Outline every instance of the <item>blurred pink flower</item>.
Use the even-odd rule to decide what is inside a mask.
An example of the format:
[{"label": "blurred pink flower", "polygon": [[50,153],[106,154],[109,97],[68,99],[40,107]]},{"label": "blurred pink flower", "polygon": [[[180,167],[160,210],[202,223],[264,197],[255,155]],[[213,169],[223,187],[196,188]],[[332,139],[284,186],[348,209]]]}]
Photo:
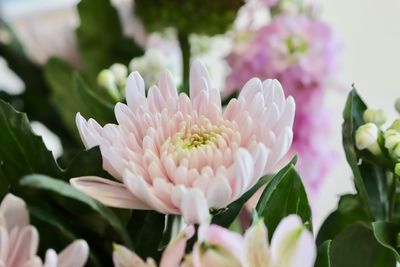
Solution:
[{"label": "blurred pink flower", "polygon": [[212,87],[206,70],[202,64],[195,60],[190,71],[190,98],[185,94],[178,95],[176,88],[168,71],[160,75],[159,86],[152,85],[146,98],[143,79],[136,71],[128,77],[126,92],[127,105],[119,103],[114,107],[118,124],[108,124],[102,127],[93,119],[86,120],[78,113],[77,124],[82,139],[87,149],[99,145],[102,153],[104,168],[120,182],[116,182],[98,177],[83,177],[71,179],[71,184],[78,189],[109,206],[138,209],[151,209],[168,214],[182,214],[187,223],[196,223],[204,221],[209,215],[209,209],[223,208],[238,198],[255,184],[262,175],[273,172],[276,165],[287,153],[291,144],[295,104],[291,97],[285,99],[281,85],[275,79],[262,82],[258,79],[252,79],[244,86],[239,97],[230,101],[224,112],[222,111],[219,90]]},{"label": "blurred pink flower", "polygon": [[85,265],[89,252],[88,244],[82,240],[78,240],[74,242],[57,255],[55,251],[51,249],[47,250],[44,265],[40,258],[36,255],[39,241],[38,233],[35,227],[29,225],[29,216],[25,202],[21,199],[11,194],[7,194],[0,205],[0,266],[5,267],[55,267],[68,266],[81,267]]},{"label": "blurred pink flower", "polygon": [[255,76],[265,78],[274,78],[279,80],[287,92],[292,91],[297,91],[303,89],[313,89],[322,87],[328,78],[333,75],[337,67],[337,55],[340,50],[340,46],[338,40],[329,25],[323,21],[300,14],[285,14],[274,18],[271,23],[259,29],[244,48],[242,43],[238,50],[233,50],[232,54],[228,57],[228,61],[231,68],[231,73],[228,79],[228,84],[227,89],[224,95],[229,95],[232,91],[237,90],[250,78]]},{"label": "blurred pink flower", "polygon": [[[267,230],[262,219],[247,230],[244,236],[217,225],[201,225],[198,232],[198,239],[195,243],[192,250],[189,254],[184,255],[186,242],[193,234],[193,227],[191,226],[185,231],[178,235],[168,246],[161,259],[160,267],[271,267],[313,267],[316,256],[316,248],[312,234],[305,228],[300,218],[296,215],[290,215],[282,220],[276,229],[269,245]],[[156,267],[154,260],[149,259],[145,262],[134,253],[121,246],[116,246],[114,252],[114,261],[115,267]]]},{"label": "blurred pink flower", "polygon": [[328,24],[322,21],[303,14],[286,14],[275,17],[270,23],[257,31],[247,45],[240,44],[228,58],[231,68],[231,73],[228,78],[227,89],[222,92],[224,97],[241,87],[248,77],[273,78],[279,80],[282,84],[286,94],[293,96],[297,104],[294,126],[294,136],[291,154],[298,153],[299,157],[298,168],[311,198],[317,194],[318,190],[331,166],[334,153],[327,148],[326,141],[329,133],[330,119],[329,112],[324,105],[325,89],[328,81],[336,75],[338,54],[340,50],[340,45],[338,40]]}]

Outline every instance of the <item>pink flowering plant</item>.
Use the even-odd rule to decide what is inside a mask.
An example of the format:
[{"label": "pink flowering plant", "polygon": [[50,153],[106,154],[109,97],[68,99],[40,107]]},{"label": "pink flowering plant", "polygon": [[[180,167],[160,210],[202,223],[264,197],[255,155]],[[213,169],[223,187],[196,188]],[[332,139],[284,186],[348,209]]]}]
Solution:
[{"label": "pink flowering plant", "polygon": [[[173,10],[180,2],[160,3],[157,10],[143,0],[137,12],[149,12],[152,23],[168,9],[168,16],[161,19],[163,29],[171,20],[186,38],[181,40],[184,60],[183,87],[177,86],[162,57],[153,52],[139,58],[143,51],[133,40],[124,36],[117,13],[109,0],[82,0],[78,5],[80,24],[76,34],[82,65],[72,67],[57,58],[50,59],[43,68],[30,61],[10,28],[2,22],[0,32],[8,34],[8,43],[0,39],[0,51],[10,67],[26,84],[26,92],[13,96],[0,91],[0,267],[110,267],[336,267],[395,266],[400,259],[400,204],[398,179],[400,175],[400,120],[395,120],[389,127],[385,127],[386,115],[382,110],[369,109],[354,89],[350,94],[344,110],[343,143],[348,162],[353,172],[356,194],[342,196],[337,209],[327,218],[319,229],[313,225],[312,209],[316,194],[332,162],[332,150],[322,150],[321,143],[329,130],[329,113],[322,100],[330,80],[335,77],[339,47],[335,35],[328,24],[322,21],[302,1],[288,0],[248,0],[245,5],[266,6],[273,17],[270,22],[250,34],[248,42],[234,47],[228,59],[232,71],[227,80],[227,88],[216,88],[203,62],[190,59],[190,46],[186,43],[191,32],[206,31],[201,25],[224,23],[213,28],[219,32],[228,27],[241,1],[214,3],[217,8],[208,13],[189,2],[184,5],[205,21],[198,24],[189,16],[181,16],[176,21]],[[60,157],[52,153],[47,138],[41,138],[31,125],[32,121],[39,121],[53,131],[60,140],[63,150]],[[227,12],[225,18],[215,17],[207,21],[209,15],[218,14],[219,8]],[[133,66],[144,71],[128,71],[127,66],[133,56]],[[188,12],[185,7],[178,12]]]},{"label": "pink flowering plant", "polygon": [[[255,30],[249,30],[249,37],[247,42],[241,42],[236,45],[227,59],[231,68],[231,72],[227,79],[227,87],[222,93],[224,98],[228,98],[233,92],[238,91],[249,78],[254,76],[266,79],[277,79],[281,82],[286,94],[293,96],[297,104],[293,130],[294,136],[291,154],[299,154],[298,168],[311,198],[315,200],[327,174],[331,169],[335,160],[335,151],[323,144],[329,134],[331,113],[324,103],[326,92],[332,81],[336,79],[337,74],[338,56],[341,47],[337,37],[330,25],[311,13],[306,11],[310,9],[301,1],[281,1],[275,3],[271,11],[272,15],[271,21]],[[289,11],[284,8],[289,3],[293,3],[293,8]],[[256,1],[259,5],[263,1]],[[311,165],[310,162],[319,162]]]}]

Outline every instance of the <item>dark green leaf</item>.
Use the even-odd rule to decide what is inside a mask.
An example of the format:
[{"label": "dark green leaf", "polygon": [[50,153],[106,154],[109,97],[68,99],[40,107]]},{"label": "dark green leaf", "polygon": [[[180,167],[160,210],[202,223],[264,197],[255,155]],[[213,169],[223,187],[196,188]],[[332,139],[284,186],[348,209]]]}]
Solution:
[{"label": "dark green leaf", "polygon": [[400,233],[400,225],[398,224],[391,223],[387,222],[376,222],[372,223],[374,235],[378,242],[382,245],[390,250],[399,262],[400,262],[399,246],[398,241],[398,237]]},{"label": "dark green leaf", "polygon": [[33,134],[28,120],[25,114],[18,112],[8,104],[0,100],[0,159],[3,163],[2,167],[2,174],[5,175],[11,184],[17,184],[20,177],[26,174],[33,173],[41,173],[52,176],[57,177],[63,176],[62,172],[56,163],[51,152],[47,150],[43,143],[42,138]]},{"label": "dark green leaf", "polygon": [[101,124],[111,123],[115,121],[114,112],[114,107],[112,103],[107,102],[95,94],[95,92],[90,89],[85,83],[78,73],[75,73],[74,77],[74,81],[77,95],[80,101],[80,106],[85,108],[80,110],[83,116],[88,117],[94,118]]},{"label": "dark green leaf", "polygon": [[330,258],[329,254],[330,250],[331,240],[327,240],[318,247],[317,256],[317,258],[314,267],[329,267],[331,266],[330,262]]},{"label": "dark green leaf", "polygon": [[[228,228],[232,224],[239,214],[246,202],[263,186],[267,183],[270,178],[269,176],[263,176],[251,189],[244,194],[238,199],[232,203],[224,210],[220,212],[213,216],[212,221],[213,224],[217,224],[224,227]],[[297,156],[295,156],[276,176],[280,175],[288,170],[291,165],[295,165],[297,161]]]},{"label": "dark green leaf", "polygon": [[132,239],[133,248],[135,252],[143,258],[151,257],[155,259],[160,259],[161,253],[158,249],[160,245],[163,238],[163,234],[165,226],[165,215],[158,213],[154,211],[150,211],[134,210],[132,214],[131,220],[127,227]]},{"label": "dark green leaf", "polygon": [[73,79],[73,70],[67,63],[60,59],[56,58],[52,58],[45,64],[44,69],[45,77],[51,91],[51,99],[54,106],[58,111],[61,115],[64,122],[72,134],[79,140],[79,136],[76,125],[75,121],[75,117],[77,112],[81,111],[81,106],[75,90],[74,91],[75,85]]},{"label": "dark green leaf", "polygon": [[257,205],[256,209],[260,217],[264,218],[268,230],[271,237],[279,223],[283,218],[291,214],[296,214],[300,216],[305,224],[312,230],[312,220],[311,209],[309,205],[306,193],[303,185],[301,179],[292,165],[287,169],[280,172],[272,179],[265,189]]},{"label": "dark green leaf", "polygon": [[337,210],[332,213],[328,217],[324,222],[319,231],[317,238],[317,244],[320,245],[327,240],[332,240],[346,228],[350,225],[356,222],[369,222],[370,218],[367,213],[366,209],[363,205],[358,195],[345,195],[340,198]]},{"label": "dark green leaf", "polygon": [[78,5],[78,11],[80,19],[80,25],[77,31],[78,43],[85,73],[90,77],[90,82],[93,84],[99,71],[110,66],[112,64],[117,62],[122,63],[127,65],[132,58],[143,53],[141,49],[130,39],[126,38],[123,34],[117,12],[111,4],[109,0],[81,0]]},{"label": "dark green leaf", "polygon": [[388,267],[392,266],[395,267],[395,258],[389,250],[381,245],[377,242],[369,225],[361,223],[355,223],[348,227],[331,242],[330,253],[331,267]]}]

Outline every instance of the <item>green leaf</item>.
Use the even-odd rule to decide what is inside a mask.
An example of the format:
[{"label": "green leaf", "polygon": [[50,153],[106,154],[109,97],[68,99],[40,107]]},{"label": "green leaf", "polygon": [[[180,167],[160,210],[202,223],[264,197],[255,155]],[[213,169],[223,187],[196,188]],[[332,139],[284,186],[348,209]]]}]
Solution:
[{"label": "green leaf", "polygon": [[80,109],[82,115],[86,117],[95,118],[97,122],[101,124],[105,124],[115,122],[114,111],[114,105],[105,101],[101,98],[93,91],[88,87],[78,73],[75,73],[74,77],[74,81],[77,95],[80,101],[80,107],[86,107]]},{"label": "green leaf", "polygon": [[133,248],[135,252],[143,258],[151,257],[156,260],[160,258],[161,253],[158,249],[163,239],[163,234],[165,226],[165,215],[154,211],[133,210],[131,220],[127,227],[132,239]]},{"label": "green leaf", "polygon": [[81,111],[81,105],[76,93],[74,89],[75,85],[73,79],[73,70],[67,63],[60,59],[56,58],[50,58],[44,67],[44,71],[45,77],[51,91],[51,100],[54,106],[58,111],[67,127],[74,136],[79,140],[79,136],[76,125],[75,121],[76,113]]},{"label": "green leaf", "polygon": [[99,71],[110,66],[112,64],[118,62],[127,65],[132,58],[143,54],[143,52],[132,39],[127,38],[123,35],[117,12],[111,4],[109,0],[81,0],[78,5],[78,11],[80,19],[80,25],[77,31],[77,38],[79,49],[83,64],[85,74],[89,75],[91,84],[93,84]]},{"label": "green leaf", "polygon": [[[232,224],[239,214],[246,202],[263,186],[267,183],[270,178],[269,176],[263,176],[255,185],[238,199],[232,203],[224,210],[222,210],[212,217],[212,224],[217,224],[226,228],[227,228]],[[277,176],[286,171],[291,165],[295,165],[297,161],[297,155],[276,175]]]},{"label": "green leaf", "polygon": [[56,193],[60,196],[64,197],[65,199],[74,200],[85,205],[89,207],[101,216],[101,218],[112,226],[115,231],[124,242],[126,245],[131,246],[131,241],[128,234],[118,218],[112,211],[100,203],[91,198],[86,195],[75,189],[67,183],[53,178],[42,175],[34,175],[25,176],[21,181],[21,185],[52,192]]},{"label": "green leaf", "polygon": [[330,255],[329,257],[330,250],[331,240],[327,240],[319,246],[317,252],[317,256],[316,261],[314,267],[331,267],[330,260]]},{"label": "green leaf", "polygon": [[279,223],[283,218],[291,214],[296,214],[300,216],[305,224],[309,226],[310,230],[312,230],[312,220],[311,209],[309,205],[306,193],[300,177],[295,170],[293,164],[288,168],[280,171],[270,182],[265,189],[257,205],[256,209],[260,217],[263,217],[271,237]]},{"label": "green leaf", "polygon": [[330,214],[321,227],[318,234],[317,239],[317,244],[320,245],[327,240],[332,240],[346,228],[350,225],[356,222],[369,222],[370,218],[367,213],[366,209],[363,205],[358,195],[345,195],[340,198],[337,210]]},{"label": "green leaf", "polygon": [[19,187],[19,179],[23,176],[28,174],[39,173],[65,180],[76,176],[93,175],[97,175],[108,178],[108,174],[102,169],[102,160],[99,148],[93,148],[89,150],[80,152],[72,161],[66,170],[62,169],[55,160],[51,152],[47,150],[43,142],[42,138],[33,133],[26,114],[17,111],[10,105],[0,100],[0,135],[0,192],[8,191],[9,185]]},{"label": "green leaf", "polygon": [[385,169],[373,163],[369,163],[365,161],[361,161],[356,149],[355,144],[354,134],[358,127],[364,124],[363,117],[363,113],[367,107],[354,88],[349,94],[343,114],[344,121],[342,130],[343,138],[343,144],[347,160],[353,172],[355,185],[360,197],[360,199],[367,208],[368,214],[376,219],[386,219],[388,216],[387,195],[387,180]]},{"label": "green leaf", "polygon": [[348,227],[331,242],[330,249],[330,253],[331,267],[372,267],[395,266],[395,258],[389,250],[377,242],[369,225],[361,223],[355,223]]},{"label": "green leaf", "polygon": [[52,153],[47,150],[43,143],[42,138],[33,134],[28,120],[25,114],[16,111],[13,107],[1,100],[0,101],[0,159],[3,163],[1,167],[2,169],[2,175],[1,179],[8,179],[11,185],[15,185],[21,176],[31,173],[41,173],[52,176],[59,177],[64,175],[54,159]]},{"label": "green leaf", "polygon": [[372,224],[374,235],[378,242],[383,246],[389,249],[393,254],[398,262],[400,262],[399,246],[398,243],[397,238],[400,233],[400,224],[398,224],[387,222],[374,222]]}]

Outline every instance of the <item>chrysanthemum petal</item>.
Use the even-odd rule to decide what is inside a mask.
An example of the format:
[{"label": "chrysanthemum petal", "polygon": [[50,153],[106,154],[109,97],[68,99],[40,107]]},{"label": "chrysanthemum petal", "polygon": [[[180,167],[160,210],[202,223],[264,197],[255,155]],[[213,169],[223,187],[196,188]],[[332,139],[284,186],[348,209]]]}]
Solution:
[{"label": "chrysanthemum petal", "polygon": [[74,178],[70,180],[71,185],[81,191],[106,205],[113,207],[127,208],[134,209],[149,209],[149,206],[134,196],[122,183],[118,183],[110,180],[98,177],[92,176],[86,176]]}]

